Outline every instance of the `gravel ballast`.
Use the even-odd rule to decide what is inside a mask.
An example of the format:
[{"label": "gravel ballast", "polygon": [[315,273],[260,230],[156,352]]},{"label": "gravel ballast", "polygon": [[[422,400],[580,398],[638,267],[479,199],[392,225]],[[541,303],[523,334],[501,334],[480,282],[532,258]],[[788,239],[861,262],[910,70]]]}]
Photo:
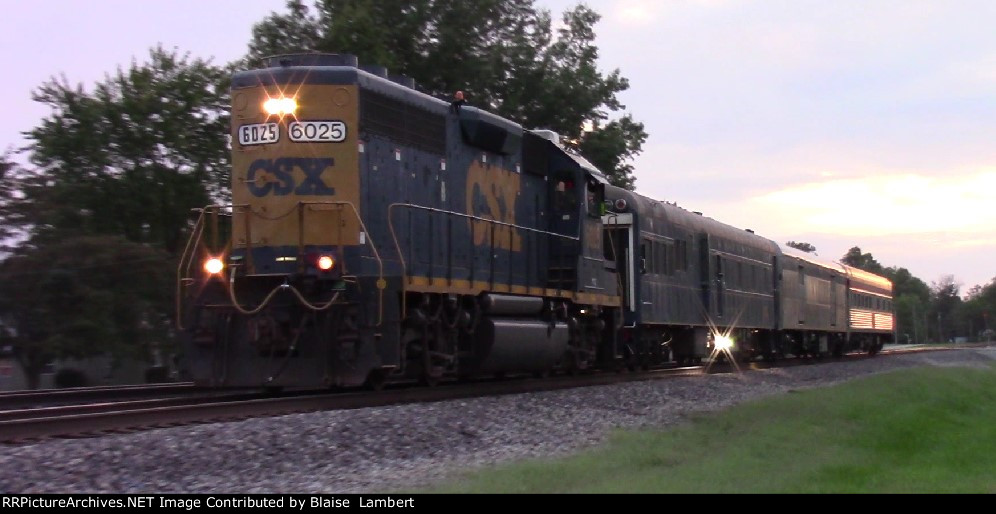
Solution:
[{"label": "gravel ballast", "polygon": [[565,390],[421,404],[314,413],[152,430],[136,433],[75,440],[55,440],[0,449],[0,493],[332,493],[387,492],[423,486],[481,466],[523,458],[561,455],[602,442],[611,429],[621,427],[668,427],[685,421],[689,413],[720,409],[743,401],[803,388],[824,386],[861,376],[912,366],[986,366],[996,358],[996,348],[965,348],[746,372],[659,380]]}]

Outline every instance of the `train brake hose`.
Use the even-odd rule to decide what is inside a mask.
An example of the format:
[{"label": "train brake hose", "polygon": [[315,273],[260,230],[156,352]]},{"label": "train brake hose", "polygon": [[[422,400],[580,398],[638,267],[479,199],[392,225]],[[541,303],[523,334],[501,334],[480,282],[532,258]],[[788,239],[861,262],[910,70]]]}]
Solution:
[{"label": "train brake hose", "polygon": [[235,289],[235,275],[233,272],[230,276],[228,291],[230,299],[234,308],[242,314],[247,316],[256,314],[263,310],[278,292],[283,289],[289,289],[296,296],[303,306],[313,311],[322,311],[328,309],[339,297],[340,291],[336,291],[332,298],[323,304],[315,305],[310,302],[302,295],[298,289],[286,282],[274,288],[255,309],[244,309],[236,298]]}]

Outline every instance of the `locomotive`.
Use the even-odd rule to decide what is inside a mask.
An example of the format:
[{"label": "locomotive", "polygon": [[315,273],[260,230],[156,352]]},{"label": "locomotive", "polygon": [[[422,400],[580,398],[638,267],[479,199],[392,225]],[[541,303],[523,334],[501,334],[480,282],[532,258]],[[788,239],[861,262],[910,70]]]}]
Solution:
[{"label": "locomotive", "polygon": [[439,380],[487,374],[568,372],[701,361],[714,346],[732,347],[737,358],[835,354],[858,349],[874,352],[893,337],[890,281],[870,273],[791,252],[758,235],[612,185],[599,170],[548,130],[528,130],[516,123],[462,102],[441,100],[416,90],[411,79],[389,75],[384,67],[359,66],[354,55],[298,54],[269,58],[264,68],[235,73],[231,86],[232,204],[201,208],[177,270],[177,317],[187,372],[198,384],[217,387],[321,388],[365,385],[374,388],[399,380],[436,384]]}]

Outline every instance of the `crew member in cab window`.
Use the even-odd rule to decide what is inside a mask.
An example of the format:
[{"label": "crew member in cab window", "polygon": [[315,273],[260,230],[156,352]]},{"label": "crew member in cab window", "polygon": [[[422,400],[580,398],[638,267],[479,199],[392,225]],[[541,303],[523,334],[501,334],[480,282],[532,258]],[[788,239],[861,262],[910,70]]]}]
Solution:
[{"label": "crew member in cab window", "polygon": [[557,211],[569,213],[577,210],[577,200],[575,194],[574,185],[571,180],[561,180],[556,183],[554,191],[554,207]]}]

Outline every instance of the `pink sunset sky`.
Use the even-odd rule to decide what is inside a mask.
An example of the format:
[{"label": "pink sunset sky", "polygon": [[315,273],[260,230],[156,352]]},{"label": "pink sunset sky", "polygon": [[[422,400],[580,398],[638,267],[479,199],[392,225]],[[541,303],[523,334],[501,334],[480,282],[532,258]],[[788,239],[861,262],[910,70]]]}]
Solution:
[{"label": "pink sunset sky", "polygon": [[[603,71],[619,68],[632,86],[620,98],[637,120],[644,122],[650,137],[635,164],[638,193],[674,202],[735,226],[749,228],[780,243],[792,240],[814,243],[822,257],[836,259],[856,244],[886,265],[904,266],[928,283],[950,273],[965,287],[988,282],[996,273],[996,1],[847,0],[834,2],[802,0],[596,0],[587,3],[604,17],[596,28]],[[113,0],[36,0],[6,3],[0,44],[6,76],[2,84],[5,117],[0,129],[0,151],[25,145],[21,132],[33,128],[48,111],[30,100],[31,91],[52,76],[64,74],[70,82],[89,85],[133,59],[143,60],[157,43],[223,64],[245,53],[252,25],[272,11],[283,11],[284,0],[133,1]],[[537,0],[537,5],[559,13],[576,2]]]}]

